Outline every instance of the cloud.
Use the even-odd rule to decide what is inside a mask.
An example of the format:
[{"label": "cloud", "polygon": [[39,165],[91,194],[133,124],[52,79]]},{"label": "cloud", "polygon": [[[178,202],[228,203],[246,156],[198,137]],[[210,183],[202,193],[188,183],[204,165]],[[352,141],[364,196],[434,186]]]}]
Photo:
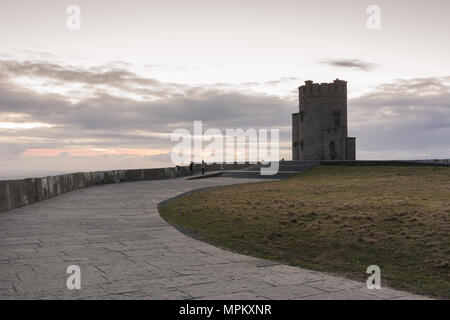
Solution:
[{"label": "cloud", "polygon": [[17,158],[22,152],[26,151],[26,148],[22,147],[22,146],[11,143],[1,143],[0,146],[0,159],[6,159]]},{"label": "cloud", "polygon": [[344,68],[349,68],[358,69],[364,71],[371,71],[378,67],[378,65],[373,63],[366,62],[362,60],[356,59],[329,59],[325,60],[321,60],[320,64],[324,64],[335,67]]},{"label": "cloud", "polygon": [[283,77],[278,79],[264,82],[264,85],[275,86],[281,84],[295,82],[300,82],[302,79],[298,77]]},{"label": "cloud", "polygon": [[155,79],[142,77],[123,68],[127,66],[125,63],[112,62],[105,66],[99,67],[84,68],[69,66],[65,66],[53,63],[38,61],[22,61],[0,60],[1,76],[3,78],[27,77],[33,79],[37,79],[44,80],[47,85],[55,87],[59,86],[67,86],[71,84],[77,84],[81,85],[81,90],[94,90],[96,94],[113,89],[117,89],[125,93],[132,93],[144,96],[159,98],[163,98],[175,96],[187,88],[186,86],[180,85],[173,83],[163,83]]},{"label": "cloud", "polygon": [[450,100],[450,77],[427,77],[429,78],[402,79],[379,86],[372,91],[362,96],[349,101],[349,112],[350,130],[352,134],[357,136],[357,142],[360,150],[381,158],[397,158],[401,153],[403,158],[421,158],[450,157]]}]

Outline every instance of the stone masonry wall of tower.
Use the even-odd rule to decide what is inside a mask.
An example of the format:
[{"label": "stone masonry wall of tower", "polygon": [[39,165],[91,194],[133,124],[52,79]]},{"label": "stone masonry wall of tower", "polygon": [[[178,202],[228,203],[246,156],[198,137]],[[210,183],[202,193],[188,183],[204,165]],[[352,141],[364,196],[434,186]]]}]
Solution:
[{"label": "stone masonry wall of tower", "polygon": [[305,81],[305,85],[299,87],[299,112],[292,115],[292,160],[355,160],[355,138],[348,137],[347,118],[347,82],[337,79],[331,83],[314,83],[311,81]]}]

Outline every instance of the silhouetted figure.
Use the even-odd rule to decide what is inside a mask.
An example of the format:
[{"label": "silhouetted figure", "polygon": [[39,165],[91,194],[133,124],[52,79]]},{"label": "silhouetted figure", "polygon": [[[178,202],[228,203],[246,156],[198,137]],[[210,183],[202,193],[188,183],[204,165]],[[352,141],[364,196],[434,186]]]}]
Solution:
[{"label": "silhouetted figure", "polygon": [[202,159],[201,170],[203,176],[205,173],[206,168],[206,164]]},{"label": "silhouetted figure", "polygon": [[191,160],[191,162],[189,166],[190,174],[192,177],[193,174],[194,164]]}]

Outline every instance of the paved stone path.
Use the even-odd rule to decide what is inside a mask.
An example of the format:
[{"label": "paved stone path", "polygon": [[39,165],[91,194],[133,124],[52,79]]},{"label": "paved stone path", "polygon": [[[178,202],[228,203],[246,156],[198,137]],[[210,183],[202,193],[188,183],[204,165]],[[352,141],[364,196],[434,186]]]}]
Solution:
[{"label": "paved stone path", "polygon": [[[422,297],[390,289],[368,290],[364,284],[334,276],[231,253],[185,236],[169,225],[158,215],[157,204],[161,201],[187,191],[203,187],[248,182],[254,180],[227,178],[211,178],[188,181],[181,179],[114,184],[81,189],[48,200],[0,214],[0,299],[170,299],[421,299]],[[78,265],[81,269],[82,290],[69,291],[66,286],[66,268],[70,265]]]}]

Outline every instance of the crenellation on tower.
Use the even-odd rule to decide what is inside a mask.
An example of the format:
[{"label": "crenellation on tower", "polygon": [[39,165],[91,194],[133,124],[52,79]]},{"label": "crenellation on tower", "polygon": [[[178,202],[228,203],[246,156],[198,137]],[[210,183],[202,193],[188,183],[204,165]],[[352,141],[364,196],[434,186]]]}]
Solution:
[{"label": "crenellation on tower", "polygon": [[314,83],[310,80],[306,81],[304,85],[298,88],[299,92],[299,98],[313,96],[347,96],[347,82],[337,79],[330,83]]},{"label": "crenellation on tower", "polygon": [[355,138],[349,138],[347,135],[347,82],[342,80],[337,79],[330,83],[315,83],[310,80],[305,81],[305,84],[299,87],[299,112],[292,115],[293,135],[293,160],[355,160]]}]

